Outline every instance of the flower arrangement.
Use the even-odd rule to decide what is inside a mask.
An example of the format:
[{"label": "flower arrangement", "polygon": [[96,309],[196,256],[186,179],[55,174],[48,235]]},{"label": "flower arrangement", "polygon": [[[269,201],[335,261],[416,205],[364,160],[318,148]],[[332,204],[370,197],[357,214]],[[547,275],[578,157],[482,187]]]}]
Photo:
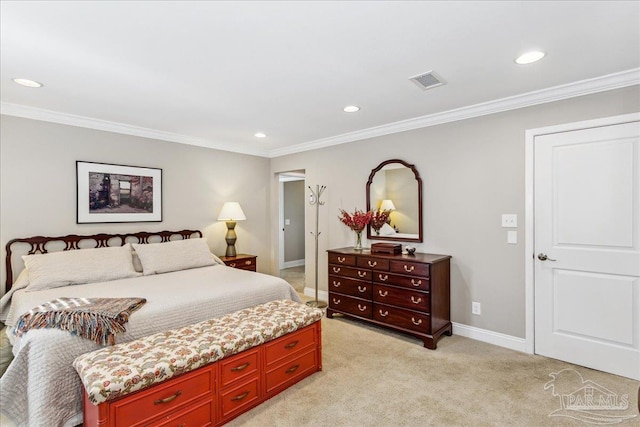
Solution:
[{"label": "flower arrangement", "polygon": [[382,211],[377,211],[372,213],[372,217],[370,222],[371,228],[375,230],[376,234],[379,234],[379,230],[381,229],[384,224],[388,222],[391,211],[389,210],[384,210]]},{"label": "flower arrangement", "polygon": [[347,226],[352,230],[356,232],[361,232],[370,222],[373,216],[373,212],[365,212],[357,209],[351,214],[341,209],[340,210],[340,216],[338,217],[341,222]]}]

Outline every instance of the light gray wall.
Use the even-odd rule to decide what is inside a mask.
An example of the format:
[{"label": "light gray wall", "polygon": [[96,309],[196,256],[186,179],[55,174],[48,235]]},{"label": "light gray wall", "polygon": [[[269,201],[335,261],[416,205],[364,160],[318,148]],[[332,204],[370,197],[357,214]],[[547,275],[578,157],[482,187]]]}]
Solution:
[{"label": "light gray wall", "polygon": [[[524,230],[525,195],[524,190],[525,130],[535,128],[640,111],[639,86],[621,89],[385,136],[272,159],[272,212],[277,209],[277,172],[304,168],[308,185],[326,185],[327,189],[323,195],[326,204],[320,208],[319,269],[319,290],[327,290],[327,249],[354,245],[354,234],[337,220],[340,207],[351,212],[354,207],[365,209],[365,185],[371,170],[384,160],[396,158],[415,164],[423,180],[423,210],[424,242],[417,245],[418,251],[452,255],[451,286],[452,321],[521,338],[525,336]],[[519,216],[518,245],[507,244],[506,229],[501,228],[502,213],[515,213]],[[307,283],[314,283],[314,239],[306,232]],[[482,316],[471,316],[471,300],[482,303]],[[306,231],[313,229],[315,218],[314,212],[307,207]]]},{"label": "light gray wall", "polygon": [[[143,231],[178,230],[186,228],[199,229],[205,233],[212,251],[217,254],[225,254],[225,224],[216,220],[223,203],[227,201],[236,201],[240,203],[247,217],[247,221],[239,221],[236,230],[238,236],[237,251],[258,255],[258,271],[270,271],[269,212],[269,183],[265,179],[269,174],[270,159],[150,139],[2,115],[0,119],[0,242],[2,249],[2,269],[0,289],[4,290],[6,272],[4,262],[6,242],[13,238],[41,235],[88,234],[99,232],[113,233]],[[114,224],[76,224],[76,160],[163,168],[163,222]]]},{"label": "light gray wall", "polygon": [[305,242],[304,238],[305,226],[305,181],[291,181],[283,183],[284,191],[283,190],[284,202],[284,218],[290,220],[290,225],[284,225],[285,230],[284,235],[284,261],[287,262],[304,259],[305,255],[304,248]]}]

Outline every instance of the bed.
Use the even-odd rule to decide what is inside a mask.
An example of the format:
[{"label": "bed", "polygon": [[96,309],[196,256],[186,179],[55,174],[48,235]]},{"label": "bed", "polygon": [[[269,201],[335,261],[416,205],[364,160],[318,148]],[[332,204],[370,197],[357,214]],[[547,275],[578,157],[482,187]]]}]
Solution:
[{"label": "bed", "polygon": [[[156,233],[102,234],[87,236],[38,237],[13,240],[7,244],[7,292],[0,300],[0,318],[7,326],[7,334],[13,345],[13,360],[0,380],[0,413],[19,426],[74,426],[82,423],[82,387],[71,363],[77,356],[101,347],[94,342],[57,329],[31,329],[19,338],[10,332],[20,315],[38,305],[60,297],[110,298],[125,297],[143,297],[147,302],[130,317],[124,333],[118,334],[116,342],[126,342],[158,332],[184,326],[278,299],[301,300],[288,282],[274,276],[227,267],[209,252],[201,233],[195,229],[175,232],[165,231]],[[121,258],[117,268],[112,266],[102,273],[109,280],[93,280],[83,283],[87,276],[104,279],[95,264],[96,254],[100,264],[109,264],[112,252]],[[14,273],[21,267],[19,255],[15,248],[21,246],[28,255],[25,259],[26,269],[13,281]],[[51,270],[52,257],[72,257],[72,262],[63,267],[65,260],[53,262],[57,269]],[[131,267],[120,268],[127,247],[131,256]],[[187,249],[178,245],[198,246],[198,250]]]}]

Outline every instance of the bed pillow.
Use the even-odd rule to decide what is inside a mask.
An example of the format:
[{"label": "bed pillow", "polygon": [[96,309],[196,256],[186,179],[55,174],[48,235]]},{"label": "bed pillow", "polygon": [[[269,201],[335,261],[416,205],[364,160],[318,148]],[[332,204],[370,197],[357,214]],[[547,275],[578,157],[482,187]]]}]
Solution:
[{"label": "bed pillow", "polygon": [[29,275],[29,284],[25,291],[34,291],[72,285],[108,281],[125,278],[140,276],[133,267],[131,247],[129,243],[121,247],[111,247],[73,250],[22,256]]},{"label": "bed pillow", "polygon": [[380,230],[380,235],[385,236],[389,236],[394,235],[397,233],[396,232],[388,223],[384,223]]},{"label": "bed pillow", "polygon": [[141,262],[144,275],[148,275],[201,267],[214,265],[217,263],[212,256],[205,238],[198,238],[194,239],[179,240],[162,243],[146,244],[132,244],[133,247]]}]

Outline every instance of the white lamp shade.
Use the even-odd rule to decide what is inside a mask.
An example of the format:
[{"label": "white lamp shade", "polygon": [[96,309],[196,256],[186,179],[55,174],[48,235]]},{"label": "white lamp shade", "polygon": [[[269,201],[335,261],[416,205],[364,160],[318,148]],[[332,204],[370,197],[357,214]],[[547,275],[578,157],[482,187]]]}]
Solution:
[{"label": "white lamp shade", "polygon": [[380,211],[394,210],[396,209],[392,201],[387,199],[385,200],[383,200],[380,206]]},{"label": "white lamp shade", "polygon": [[223,206],[217,219],[220,221],[233,221],[246,220],[246,217],[241,207],[238,202],[226,202]]}]

